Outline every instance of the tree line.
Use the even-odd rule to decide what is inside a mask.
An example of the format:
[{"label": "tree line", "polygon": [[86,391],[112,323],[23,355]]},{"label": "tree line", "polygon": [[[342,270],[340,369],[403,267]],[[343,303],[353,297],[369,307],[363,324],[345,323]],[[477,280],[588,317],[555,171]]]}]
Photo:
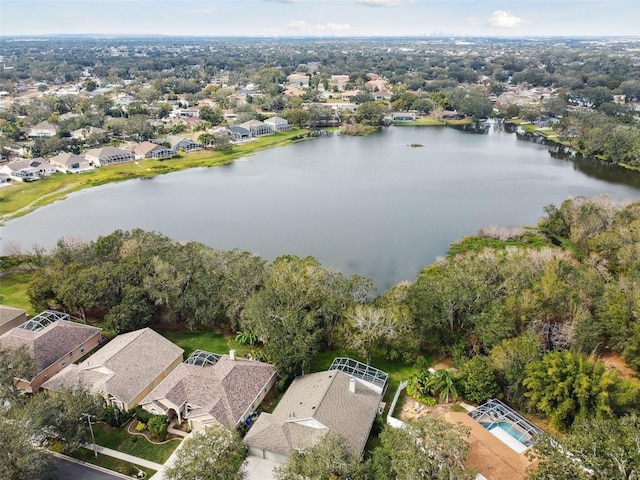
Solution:
[{"label": "tree line", "polygon": [[[640,367],[640,202],[615,202],[605,197],[578,197],[547,208],[534,230],[486,229],[451,246],[448,256],[425,268],[413,283],[403,282],[377,296],[373,282],[360,276],[346,277],[309,257],[283,256],[271,261],[240,250],[220,251],[195,242],[177,243],[162,234],[137,230],[116,232],[81,245],[61,239],[51,253],[37,252],[32,259],[38,266],[27,291],[35,309],[61,308],[81,318],[103,318],[107,327],[119,333],[156,323],[183,324],[191,329],[229,332],[253,346],[256,357],[272,362],[284,380],[309,370],[312,354],[342,347],[369,361],[373,352],[416,366],[419,372],[410,382],[413,396],[447,401],[459,397],[478,403],[497,396],[521,410],[544,417],[560,436],[544,437],[533,452],[541,457],[542,472],[553,471],[554,445],[563,444],[596,471],[609,471],[605,460],[614,446],[603,443],[603,435],[580,438],[583,431],[620,431],[626,440],[620,461],[633,463],[634,428],[640,406],[640,380],[607,367],[600,355],[608,352],[620,356],[637,372]],[[368,475],[377,470],[391,476],[361,478],[412,478],[411,468],[421,468],[395,447],[405,440],[409,444],[433,431],[443,433],[440,426],[428,424],[400,434],[387,428],[380,433],[381,449],[365,462],[345,457],[337,439],[328,447],[342,463],[329,467],[355,475],[366,463]],[[424,358],[434,354],[452,357],[455,370],[429,373]],[[313,463],[301,453],[294,456],[280,478],[293,478]],[[454,473],[465,456],[464,447],[449,466]],[[602,446],[602,453],[593,453],[595,444]],[[533,478],[553,478],[538,472]],[[394,438],[411,434],[415,440]],[[441,478],[435,472],[424,478]]]}]

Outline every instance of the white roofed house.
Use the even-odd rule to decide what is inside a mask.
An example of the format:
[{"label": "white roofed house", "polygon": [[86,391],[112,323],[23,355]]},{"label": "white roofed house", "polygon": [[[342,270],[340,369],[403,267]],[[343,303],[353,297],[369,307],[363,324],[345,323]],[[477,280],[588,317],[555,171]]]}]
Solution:
[{"label": "white roofed house", "polygon": [[52,137],[56,135],[57,131],[57,127],[47,121],[43,121],[29,129],[28,133],[28,137],[32,138],[45,137]]},{"label": "white roofed house", "polygon": [[53,174],[57,172],[57,169],[52,165],[50,163],[47,159],[41,157],[30,159],[30,166],[34,168],[43,176],[48,176]]},{"label": "white roofed house", "polygon": [[84,385],[93,392],[102,395],[108,403],[126,411],[134,407],[175,368],[182,362],[183,350],[148,327],[128,333],[119,335],[83,362],[72,365],[42,385],[45,390],[57,391],[62,388],[80,384]]},{"label": "white roofed house", "polygon": [[203,145],[190,139],[187,137],[172,136],[168,136],[166,141],[170,144],[171,149],[177,152],[181,150],[187,153],[203,149]]},{"label": "white roofed house", "polygon": [[31,182],[42,179],[44,175],[38,168],[31,165],[32,161],[31,159],[20,159],[0,166],[0,172],[9,175],[13,179],[25,182]]},{"label": "white roofed house", "polygon": [[150,158],[157,159],[167,159],[176,156],[176,151],[170,148],[150,142],[146,141],[139,144],[132,146],[128,150],[134,153],[136,159]]},{"label": "white roofed house", "polygon": [[63,152],[49,158],[49,163],[59,171],[63,173],[79,173],[93,169],[88,159],[68,152]]},{"label": "white roofed house", "polygon": [[264,123],[272,126],[276,132],[290,131],[292,128],[288,121],[286,119],[276,116],[265,119]]},{"label": "white roofed house", "polygon": [[89,150],[84,153],[85,158],[90,161],[91,164],[95,166],[104,166],[112,164],[124,163],[134,160],[134,153],[115,147],[109,146]]},{"label": "white roofed house", "polygon": [[276,381],[276,373],[274,367],[268,364],[236,357],[234,349],[227,355],[220,355],[198,350],[184,362],[178,366],[155,388],[140,402],[141,407],[153,414],[168,415],[170,419],[176,418],[179,423],[188,422],[190,430],[200,430],[213,423],[219,423],[233,427],[243,425],[253,414]]},{"label": "white roofed house", "polygon": [[275,128],[271,125],[261,121],[253,119],[255,120],[250,120],[239,125],[239,126],[247,129],[251,132],[252,136],[257,136],[270,135],[275,132]]}]

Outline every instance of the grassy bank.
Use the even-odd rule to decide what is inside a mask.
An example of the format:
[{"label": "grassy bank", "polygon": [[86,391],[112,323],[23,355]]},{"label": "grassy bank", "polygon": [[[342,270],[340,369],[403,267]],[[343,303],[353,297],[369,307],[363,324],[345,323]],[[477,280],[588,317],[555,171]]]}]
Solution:
[{"label": "grassy bank", "polygon": [[84,173],[73,175],[56,174],[33,183],[19,183],[0,189],[0,206],[1,220],[6,220],[29,213],[39,207],[65,198],[69,193],[95,186],[137,178],[152,178],[159,175],[197,167],[209,167],[227,164],[239,158],[268,148],[290,144],[300,140],[299,136],[307,132],[304,130],[295,129],[289,132],[283,132],[260,138],[252,142],[235,146],[231,152],[220,152],[209,150],[204,150],[187,154],[182,154],[175,158],[166,160],[146,159],[137,162],[103,167]]},{"label": "grassy bank", "polygon": [[25,272],[7,273],[3,273],[0,277],[0,304],[25,310],[30,316],[40,312],[35,312],[31,306],[27,293],[27,286],[33,275],[33,271],[23,271]]}]

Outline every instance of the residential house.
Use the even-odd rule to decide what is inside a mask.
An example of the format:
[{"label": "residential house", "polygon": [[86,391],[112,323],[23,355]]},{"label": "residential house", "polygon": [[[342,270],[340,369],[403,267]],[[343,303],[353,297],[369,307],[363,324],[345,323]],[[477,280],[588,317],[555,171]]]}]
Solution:
[{"label": "residential house", "polygon": [[108,146],[107,147],[97,148],[86,151],[84,155],[86,159],[90,161],[90,163],[96,167],[128,162],[134,160],[134,154],[125,150],[116,147]]},{"label": "residential house", "polygon": [[70,321],[70,316],[64,313],[47,310],[37,316],[22,323],[0,337],[0,349],[13,349],[24,347],[34,360],[36,365],[36,373],[31,379],[15,379],[16,386],[25,392],[32,393],[38,390],[44,382],[70,366],[85,354],[98,346],[102,342],[101,330],[95,327]]},{"label": "residential house", "polygon": [[362,453],[367,441],[381,401],[382,395],[363,382],[338,369],[297,377],[283,396],[273,413],[262,413],[242,441],[249,447],[249,454],[274,461],[283,464],[292,450],[304,448],[316,442],[329,432],[337,432],[345,438],[347,451],[357,455]]},{"label": "residential house", "polygon": [[293,128],[286,119],[276,116],[265,119],[264,123],[272,126],[274,131],[278,132],[289,131]]},{"label": "residential house", "polygon": [[82,384],[94,393],[102,395],[107,403],[125,411],[134,408],[175,368],[182,362],[183,349],[179,347],[149,328],[145,328],[117,336],[94,354],[79,364],[71,366],[42,385],[45,390],[55,391],[65,387]]},{"label": "residential house", "polygon": [[136,159],[148,158],[159,159],[167,159],[176,156],[176,151],[170,148],[150,142],[146,141],[139,144],[129,147],[128,150],[134,153]]},{"label": "residential house", "polygon": [[0,166],[0,173],[8,175],[13,179],[25,182],[32,182],[41,179],[44,175],[39,169],[31,165],[31,159],[20,159]]},{"label": "residential house", "polygon": [[223,109],[222,111],[224,118],[228,121],[234,121],[237,119],[237,115],[233,110],[229,109]]},{"label": "residential house", "polygon": [[44,177],[44,176],[48,176],[53,174],[57,172],[57,169],[49,163],[47,159],[40,157],[31,159],[29,165],[37,170],[40,175]]},{"label": "residential house", "polygon": [[58,117],[58,122],[62,122],[70,119],[77,118],[81,116],[80,114],[68,112],[63,114]]},{"label": "residential house", "polygon": [[397,112],[392,114],[392,119],[394,122],[398,122],[415,121],[416,119],[416,114],[411,112]]},{"label": "residential house", "polygon": [[374,100],[389,100],[392,98],[392,94],[390,92],[382,90],[378,90],[380,91],[376,91],[372,92],[372,97],[373,95]]},{"label": "residential house", "polygon": [[251,131],[252,136],[257,136],[270,135],[274,133],[274,127],[261,121],[253,119],[238,125]]},{"label": "residential house", "polygon": [[252,135],[250,130],[241,126],[236,125],[232,125],[228,127],[228,129],[231,135],[232,141],[237,141],[248,140],[252,138]]},{"label": "residential house", "polygon": [[186,137],[172,136],[168,136],[166,139],[170,146],[175,152],[182,151],[186,153],[203,149],[203,145],[190,139]]},{"label": "residential house", "polygon": [[291,73],[287,78],[287,82],[291,85],[296,87],[305,88],[303,89],[309,88],[309,84],[310,76],[305,74],[295,73]]},{"label": "residential house", "polygon": [[91,137],[99,139],[105,139],[108,134],[107,130],[97,127],[90,126],[75,130],[71,134],[72,138],[82,140],[86,140]]},{"label": "residential house", "polygon": [[349,102],[353,100],[353,98],[360,94],[362,92],[359,90],[347,90],[349,91],[344,91],[341,96],[341,99],[346,102]]},{"label": "residential house", "polygon": [[330,78],[330,83],[337,87],[338,89],[342,91],[350,80],[350,76],[345,74],[341,74],[343,75],[332,75]]},{"label": "residential house", "polygon": [[56,135],[58,129],[54,125],[47,121],[43,121],[28,130],[27,136],[31,138],[48,137],[52,137]]},{"label": "residential house", "polygon": [[241,426],[249,419],[276,382],[276,373],[274,367],[268,364],[236,357],[234,349],[227,355],[220,355],[198,350],[184,362],[178,366],[140,402],[141,407],[153,414],[168,415],[170,419],[177,419],[179,423],[187,422],[190,430],[200,430],[213,423],[219,423],[233,427]]},{"label": "residential house", "polygon": [[21,309],[0,305],[0,335],[1,335],[27,321],[27,317],[25,311]]},{"label": "residential house", "polygon": [[88,159],[68,152],[63,152],[49,158],[49,163],[59,171],[63,173],[79,173],[93,169]]}]

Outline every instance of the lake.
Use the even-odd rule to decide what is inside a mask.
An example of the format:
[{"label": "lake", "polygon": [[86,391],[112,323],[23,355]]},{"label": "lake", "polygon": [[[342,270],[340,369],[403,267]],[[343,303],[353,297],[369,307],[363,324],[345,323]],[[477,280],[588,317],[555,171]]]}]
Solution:
[{"label": "lake", "polygon": [[403,280],[413,281],[420,270],[447,252],[448,245],[489,225],[534,225],[543,214],[543,207],[551,203],[558,205],[570,196],[607,194],[616,199],[640,199],[640,176],[617,167],[578,157],[573,162],[556,148],[520,139],[517,135],[505,132],[502,124],[487,124],[483,129],[442,127],[390,127],[367,137],[329,136],[265,151],[223,167],[187,170],[146,180],[134,180],[102,186],[71,194],[68,198],[11,221],[1,228],[3,251],[14,243],[27,250],[36,244],[50,249],[61,236],[90,240],[118,229],[140,228],[162,232],[175,240],[198,241],[222,250],[238,248],[255,252],[270,260],[281,254],[311,255],[348,275],[358,274],[372,278],[381,291]]}]

